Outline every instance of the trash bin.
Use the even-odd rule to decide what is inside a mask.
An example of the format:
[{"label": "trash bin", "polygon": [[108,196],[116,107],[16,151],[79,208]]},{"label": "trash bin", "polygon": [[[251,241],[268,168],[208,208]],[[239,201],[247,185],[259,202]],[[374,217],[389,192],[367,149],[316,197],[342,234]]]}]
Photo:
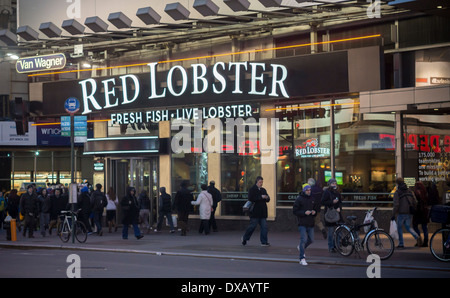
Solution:
[{"label": "trash bin", "polygon": [[6,240],[11,241],[11,216],[8,215],[5,219],[3,223],[3,227],[6,231]]}]

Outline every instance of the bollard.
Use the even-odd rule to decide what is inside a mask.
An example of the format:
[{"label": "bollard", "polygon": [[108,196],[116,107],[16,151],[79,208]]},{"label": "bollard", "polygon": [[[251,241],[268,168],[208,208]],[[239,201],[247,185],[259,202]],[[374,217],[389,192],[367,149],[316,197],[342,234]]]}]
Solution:
[{"label": "bollard", "polygon": [[16,219],[11,219],[11,241],[15,241],[17,240],[16,225]]}]

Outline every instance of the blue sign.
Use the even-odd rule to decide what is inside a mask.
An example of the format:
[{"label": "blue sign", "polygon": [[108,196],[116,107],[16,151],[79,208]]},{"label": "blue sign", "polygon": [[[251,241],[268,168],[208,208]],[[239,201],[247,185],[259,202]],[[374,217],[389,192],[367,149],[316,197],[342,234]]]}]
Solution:
[{"label": "blue sign", "polygon": [[66,100],[64,106],[67,113],[73,114],[77,112],[80,108],[80,104],[78,100],[74,97],[71,97]]}]

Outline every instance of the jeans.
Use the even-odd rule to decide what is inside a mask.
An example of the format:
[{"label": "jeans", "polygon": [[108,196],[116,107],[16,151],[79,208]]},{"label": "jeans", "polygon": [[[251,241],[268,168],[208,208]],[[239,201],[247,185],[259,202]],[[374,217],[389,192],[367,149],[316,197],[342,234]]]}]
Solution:
[{"label": "jeans", "polygon": [[404,244],[403,235],[403,231],[402,229],[403,225],[404,225],[407,231],[416,239],[419,237],[417,233],[411,228],[411,215],[409,214],[398,214],[397,220],[397,224],[399,237],[399,246],[403,246]]},{"label": "jeans", "polygon": [[94,215],[93,219],[95,224],[97,228],[97,233],[100,233],[102,230],[102,223],[101,225],[102,219],[102,215],[103,211],[93,211]]},{"label": "jeans", "polygon": [[266,218],[250,218],[250,224],[246,230],[243,237],[243,240],[248,241],[252,235],[257,225],[259,224],[261,229],[260,230],[260,238],[261,244],[265,244],[268,243],[268,236],[267,238],[268,230]]},{"label": "jeans", "polygon": [[334,241],[333,237],[334,235],[334,231],[336,227],[337,226],[329,226],[327,227],[328,231],[328,239],[327,237],[328,243],[328,249],[330,250],[335,249]]},{"label": "jeans", "polygon": [[157,231],[160,231],[162,228],[164,217],[165,215],[170,226],[171,231],[175,230],[174,229],[174,226],[171,212],[169,211],[159,211],[159,216],[157,226]]},{"label": "jeans", "polygon": [[[122,237],[124,239],[128,239],[128,224],[123,224]],[[140,235],[140,231],[137,223],[133,223],[135,224],[132,224],[134,232],[135,237],[141,236]]]},{"label": "jeans", "polygon": [[305,250],[308,246],[314,242],[314,227],[298,226],[298,230],[300,234],[299,254],[299,258],[300,260],[305,258]]}]

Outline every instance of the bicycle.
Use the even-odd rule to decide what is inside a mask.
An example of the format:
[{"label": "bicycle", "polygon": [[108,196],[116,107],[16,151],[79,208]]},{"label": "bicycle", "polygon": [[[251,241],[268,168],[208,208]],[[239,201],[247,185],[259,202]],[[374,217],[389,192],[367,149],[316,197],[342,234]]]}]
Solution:
[{"label": "bicycle", "polygon": [[430,214],[430,220],[433,222],[442,224],[441,228],[434,232],[430,239],[429,245],[431,253],[437,260],[441,261],[446,262],[450,261],[450,219],[449,215],[450,211],[450,206],[440,205],[436,205],[431,207]]},{"label": "bicycle", "polygon": [[60,238],[63,242],[68,242],[72,234],[73,229],[72,220],[72,214],[73,214],[75,225],[75,233],[74,235],[78,242],[82,243],[86,242],[87,238],[87,229],[83,222],[77,221],[77,217],[79,210],[74,212],[70,211],[61,211],[60,217],[64,219],[58,224],[58,234]]},{"label": "bicycle", "polygon": [[[373,214],[377,208],[376,207],[366,212],[366,218],[370,217],[371,221],[361,224],[355,224],[357,217],[355,216],[347,216],[348,223],[339,224],[334,231],[333,238],[336,250],[343,256],[350,256],[355,250],[359,255],[359,251],[363,251],[365,246],[369,254],[375,254],[379,256],[381,260],[385,260],[391,257],[394,251],[394,241],[390,235],[378,227],[376,220],[373,218]],[[364,227],[367,230],[362,242],[359,235],[359,230]]]}]

